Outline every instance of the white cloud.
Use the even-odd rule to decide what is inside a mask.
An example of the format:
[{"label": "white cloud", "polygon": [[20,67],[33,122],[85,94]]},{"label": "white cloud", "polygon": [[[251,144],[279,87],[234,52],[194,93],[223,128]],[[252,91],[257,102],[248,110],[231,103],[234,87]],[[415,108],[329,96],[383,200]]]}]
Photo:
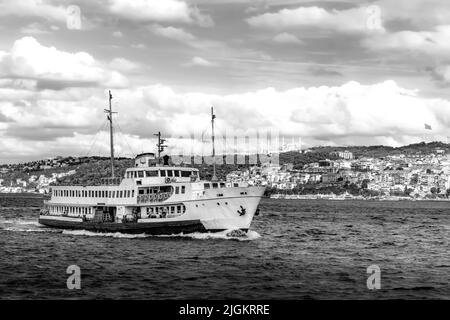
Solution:
[{"label": "white cloud", "polygon": [[150,27],[150,30],[155,34],[161,37],[164,37],[170,39],[175,40],[186,43],[192,43],[196,38],[195,36],[181,28],[171,27],[173,26],[164,27],[160,25],[155,24]]},{"label": "white cloud", "polygon": [[66,86],[77,85],[83,86],[90,85],[94,86],[100,83],[107,86],[116,87],[127,85],[128,81],[123,75],[116,71],[110,71],[94,59],[90,54],[83,52],[71,53],[59,50],[54,47],[47,47],[41,44],[33,37],[24,37],[15,41],[10,51],[0,54],[0,76],[7,78],[19,78],[37,81],[37,85],[47,85],[62,88]]},{"label": "white cloud", "polygon": [[[294,88],[283,92],[270,88],[251,92],[228,95],[216,95],[197,92],[177,93],[172,88],[161,85],[146,86],[127,90],[120,90],[116,92],[117,99],[126,101],[135,107],[132,115],[122,113],[121,118],[126,122],[136,124],[128,126],[133,134],[147,136],[149,126],[163,127],[167,135],[187,134],[191,130],[195,130],[191,123],[207,123],[209,107],[214,104],[218,118],[219,127],[233,131],[260,128],[277,128],[286,134],[293,134],[316,139],[320,138],[347,137],[390,137],[398,141],[404,136],[420,136],[423,132],[423,122],[431,123],[436,131],[441,131],[450,125],[450,102],[437,99],[427,99],[419,97],[416,91],[400,88],[393,80],[371,85],[363,85],[356,82],[350,82],[339,87],[326,87]],[[138,114],[141,122],[150,121],[148,124],[131,121]]]},{"label": "white cloud", "polygon": [[2,0],[0,3],[0,16],[15,16],[26,17],[30,16],[35,17],[41,17],[49,20],[53,20],[62,22],[66,21],[67,13],[67,7],[59,5],[52,5],[49,1],[41,0],[22,0],[18,1],[14,0]]},{"label": "white cloud", "polygon": [[173,22],[196,23],[203,26],[208,26],[212,25],[212,21],[210,17],[200,13],[199,10],[189,5],[184,1],[178,0],[166,0],[162,1],[158,0],[135,0],[131,1],[127,0],[110,0],[109,5],[110,11],[115,14],[124,18],[135,20],[163,22]]},{"label": "white cloud", "polygon": [[123,37],[123,33],[120,31],[114,31],[112,35],[117,38],[119,38]]},{"label": "white cloud", "polygon": [[389,34],[379,35],[367,38],[362,41],[363,46],[375,50],[409,50],[415,53],[419,52],[435,56],[448,56],[450,53],[450,43],[448,40],[450,36],[450,25],[446,25],[442,26],[438,26],[432,31],[402,31]]},{"label": "white cloud", "polygon": [[277,34],[272,40],[278,43],[289,44],[303,44],[303,42],[294,35],[289,33],[283,32],[284,33]]},{"label": "white cloud", "polygon": [[211,67],[217,65],[203,58],[196,56],[197,57],[193,57],[189,62],[184,65],[187,66],[194,66],[207,67]]},{"label": "white cloud", "polygon": [[139,70],[139,65],[127,59],[123,58],[114,58],[110,63],[111,68],[124,72],[132,72],[138,70]]},{"label": "white cloud", "polygon": [[137,44],[133,44],[130,46],[136,49],[142,49],[146,48],[145,44],[139,43]]},{"label": "white cloud", "polygon": [[[117,121],[136,151],[145,151],[145,147],[155,143],[149,143],[153,133],[147,129],[163,132],[168,137],[188,136],[193,133],[197,136],[208,128],[210,105],[215,106],[217,133],[231,133],[248,134],[255,131],[275,130],[284,135],[301,137],[305,143],[322,144],[368,144],[387,143],[395,145],[419,141],[423,134],[423,122],[432,125],[434,134],[444,134],[450,125],[450,102],[442,99],[431,99],[420,97],[417,91],[400,88],[393,80],[371,85],[364,85],[353,81],[337,87],[300,87],[282,91],[271,88],[227,95],[209,94],[198,92],[179,92],[166,85],[153,85],[113,90],[114,109],[119,112]],[[3,156],[26,154],[35,158],[60,154],[85,154],[96,130],[104,120],[103,110],[108,96],[102,91],[82,88],[59,91],[30,92],[25,89],[0,90],[0,108],[5,119],[0,132],[0,143],[3,147]],[[180,147],[174,139],[169,139],[171,146]],[[103,150],[107,155],[107,134]],[[49,148],[41,148],[45,141]],[[122,148],[127,146],[122,140]]]},{"label": "white cloud", "polygon": [[351,32],[362,32],[366,33],[377,32],[384,32],[384,28],[382,25],[381,16],[376,12],[371,12],[375,8],[379,8],[374,6],[353,8],[344,10],[328,10],[315,6],[310,7],[300,7],[293,9],[284,8],[274,13],[266,13],[248,18],[246,21],[253,27],[279,30],[300,28],[307,27],[312,27],[334,31]]},{"label": "white cloud", "polygon": [[429,71],[431,75],[438,83],[447,85],[450,84],[450,65],[448,65],[442,64],[444,65],[439,65],[435,67],[430,69]]},{"label": "white cloud", "polygon": [[388,20],[399,20],[406,21],[423,30],[439,25],[447,24],[450,19],[450,8],[447,0],[398,0],[394,1],[390,0],[379,0],[374,3],[380,7],[383,19]]},{"label": "white cloud", "polygon": [[52,32],[43,25],[39,23],[35,22],[21,28],[20,31],[23,34],[31,35],[42,34],[48,34]]}]

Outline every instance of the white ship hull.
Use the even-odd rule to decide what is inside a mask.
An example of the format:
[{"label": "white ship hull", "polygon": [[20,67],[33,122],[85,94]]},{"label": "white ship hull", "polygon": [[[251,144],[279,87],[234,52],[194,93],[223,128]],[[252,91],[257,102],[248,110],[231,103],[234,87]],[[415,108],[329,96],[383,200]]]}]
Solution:
[{"label": "white ship hull", "polygon": [[[156,234],[173,234],[197,232],[215,232],[232,229],[238,229],[246,231],[249,229],[254,216],[258,209],[258,205],[265,189],[264,187],[237,187],[233,188],[214,189],[208,190],[197,199],[191,199],[184,201],[170,201],[170,198],[163,202],[147,203],[142,203],[138,205],[111,205],[105,204],[107,208],[112,208],[118,212],[123,211],[123,216],[137,208],[143,213],[150,207],[172,207],[181,203],[185,209],[185,213],[172,217],[152,217],[144,213],[134,221],[129,221],[118,219],[114,221],[102,221],[88,220],[84,217],[76,216],[44,214],[40,215],[39,222],[44,225],[64,229],[81,229],[99,232],[112,232]],[[61,203],[49,201],[48,206],[57,206]],[[212,196],[218,193],[220,197]],[[81,202],[77,206],[84,206]]]}]

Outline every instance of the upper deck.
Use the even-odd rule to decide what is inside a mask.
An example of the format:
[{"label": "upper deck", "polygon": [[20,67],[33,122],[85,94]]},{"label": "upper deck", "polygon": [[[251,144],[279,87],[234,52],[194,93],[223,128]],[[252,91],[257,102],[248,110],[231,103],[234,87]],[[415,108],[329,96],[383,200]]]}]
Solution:
[{"label": "upper deck", "polygon": [[216,181],[212,182],[200,180],[199,170],[192,167],[188,167],[168,165],[166,161],[163,165],[156,163],[153,154],[142,154],[137,157],[135,163],[135,167],[127,168],[123,178],[114,178],[114,180],[121,179],[119,183],[107,183],[103,185],[87,186],[56,186],[52,187],[52,195],[51,200],[47,203],[69,203],[77,205],[83,204],[100,205],[135,205],[142,202],[141,198],[152,197],[162,193],[165,199],[171,197],[171,199],[179,201],[186,200],[190,200],[204,194],[204,191],[208,189],[216,189],[236,187],[242,187],[243,185],[235,183],[234,184]]},{"label": "upper deck", "polygon": [[160,184],[178,182],[195,182],[199,180],[199,170],[195,168],[172,166],[158,166],[156,167],[142,167],[130,168],[126,170],[124,180],[123,178],[122,183],[132,183],[137,185],[141,185]]}]

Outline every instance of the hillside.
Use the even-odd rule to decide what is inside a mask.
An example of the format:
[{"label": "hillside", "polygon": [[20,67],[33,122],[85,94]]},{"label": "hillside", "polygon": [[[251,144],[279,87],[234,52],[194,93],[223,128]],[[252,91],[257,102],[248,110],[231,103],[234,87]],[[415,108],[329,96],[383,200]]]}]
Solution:
[{"label": "hillside", "polygon": [[421,143],[412,144],[396,148],[392,147],[379,145],[375,146],[357,146],[335,147],[328,146],[318,147],[314,147],[309,150],[316,152],[328,153],[347,150],[353,153],[356,158],[364,157],[383,158],[387,156],[397,155],[401,154],[410,155],[416,155],[420,154],[425,155],[434,153],[437,149],[441,149],[445,151],[445,153],[450,153],[450,145],[442,142],[429,142],[431,143],[419,142]]},{"label": "hillside", "polygon": [[[55,174],[75,170],[75,174],[57,179],[56,184],[93,185],[97,185],[101,183],[101,179],[110,175],[110,164],[108,157],[67,157],[65,158],[59,157],[55,160],[42,160],[29,163],[13,165],[4,165],[0,166],[0,177],[3,181],[3,185],[8,185],[15,182],[17,178],[26,180],[33,175],[38,176],[42,175],[49,177]],[[395,148],[386,146],[358,146],[336,147],[327,146],[310,148],[308,152],[304,153],[296,152],[286,152],[279,155],[279,164],[292,163],[295,169],[300,169],[306,164],[314,162],[324,159],[337,159],[333,152],[347,150],[353,153],[356,158],[367,157],[382,158],[391,155],[405,154],[406,155],[424,155],[435,153],[437,149],[441,149],[446,153],[450,153],[450,145],[440,142],[425,143],[424,142]],[[224,179],[229,172],[249,167],[248,162],[248,156],[244,161],[248,164],[230,165],[217,165],[217,175],[219,179]],[[125,169],[134,165],[134,160],[129,158],[120,158],[115,160],[115,166],[116,176],[123,176]],[[197,165],[192,165],[201,171],[201,177],[205,179],[210,179],[213,173],[213,169],[212,165],[205,164]],[[54,167],[49,168],[50,164]]]}]

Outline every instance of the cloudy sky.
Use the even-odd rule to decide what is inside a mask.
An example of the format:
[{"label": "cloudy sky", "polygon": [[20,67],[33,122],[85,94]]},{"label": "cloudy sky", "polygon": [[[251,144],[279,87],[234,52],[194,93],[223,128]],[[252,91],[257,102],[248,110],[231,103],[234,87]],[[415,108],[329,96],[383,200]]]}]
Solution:
[{"label": "cloudy sky", "polygon": [[[286,137],[300,137],[305,146],[379,144],[396,146],[432,139],[446,140],[450,133],[450,6],[443,0],[315,1],[287,0],[260,1],[240,0],[82,0],[64,1],[42,0],[0,0],[0,164],[61,155],[109,154],[104,110],[107,106],[107,89],[112,90],[118,128],[116,136],[118,154],[124,156],[143,151],[154,151],[153,133],[159,131],[172,138],[169,143],[173,146],[183,142],[178,138],[208,129],[210,106],[215,106],[218,132],[246,134],[249,130],[276,130]],[[424,123],[429,124],[434,130],[424,130]]]}]

